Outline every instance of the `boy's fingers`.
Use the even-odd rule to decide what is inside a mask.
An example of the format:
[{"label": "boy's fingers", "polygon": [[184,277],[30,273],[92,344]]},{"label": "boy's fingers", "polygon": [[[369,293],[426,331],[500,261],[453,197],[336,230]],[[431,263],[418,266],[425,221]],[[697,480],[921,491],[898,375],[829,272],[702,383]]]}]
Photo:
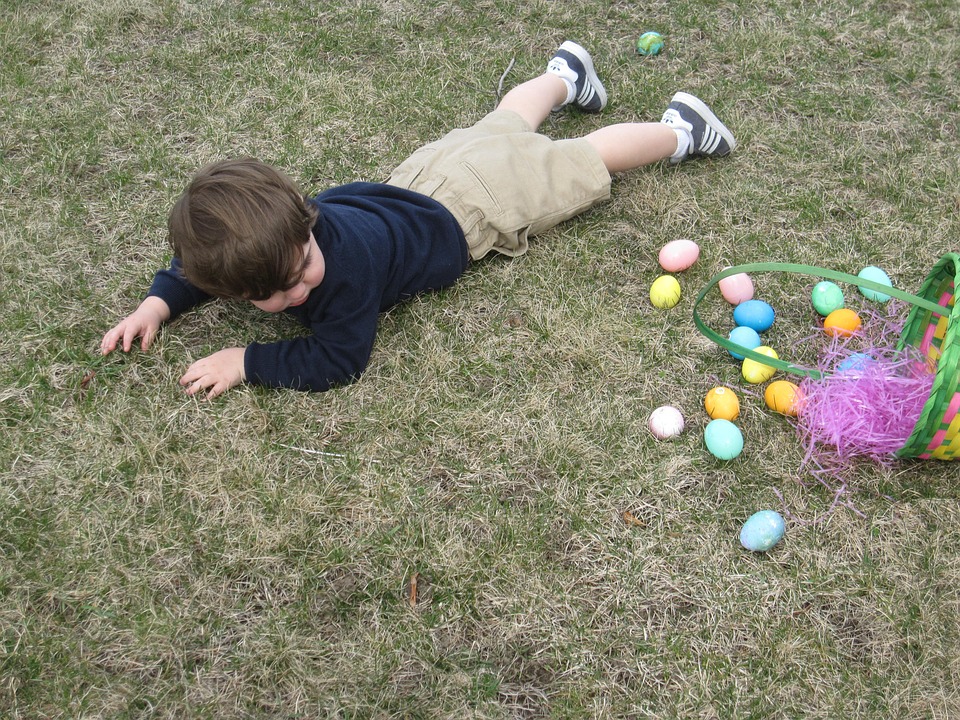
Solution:
[{"label": "boy's fingers", "polygon": [[105,355],[117,349],[118,343],[122,343],[123,328],[118,327],[108,332],[101,343]]}]

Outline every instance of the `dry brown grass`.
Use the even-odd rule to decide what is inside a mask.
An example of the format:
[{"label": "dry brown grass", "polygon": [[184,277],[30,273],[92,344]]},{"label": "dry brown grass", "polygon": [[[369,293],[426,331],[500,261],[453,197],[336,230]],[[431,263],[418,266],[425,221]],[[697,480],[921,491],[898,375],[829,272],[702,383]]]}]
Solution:
[{"label": "dry brown grass", "polygon": [[[702,448],[702,395],[715,383],[739,384],[735,367],[692,327],[693,294],[723,264],[778,259],[846,270],[880,264],[904,288],[915,289],[938,256],[958,246],[959,15],[955,4],[490,2],[199,3],[34,0],[6,3],[0,13],[0,423],[0,712],[4,717],[951,718],[960,715],[960,508],[955,464],[909,462],[849,469],[854,507],[830,513],[830,493],[801,485],[803,452],[791,428],[744,388],[742,426],[749,445],[740,460],[719,464]],[[282,166],[311,190],[356,179],[378,179],[421,142],[490,110],[510,60],[506,86],[539,71],[556,44],[569,35],[590,46],[614,100],[601,118],[557,115],[543,129],[553,136],[580,134],[604,122],[657,118],[675,88],[699,92],[736,131],[741,147],[729,161],[656,168],[617,180],[609,204],[542,237],[524,259],[479,264],[453,289],[400,306],[385,316],[372,364],[360,383],[321,396],[241,388],[210,404],[185,399],[175,382],[188,362],[225,345],[282,337],[298,329],[247,308],[213,303],[171,325],[151,352],[100,361],[95,352],[101,333],[135,304],[165,255],[165,211],[195,167],[222,155],[253,154]],[[659,246],[679,236],[699,240],[703,258],[681,277],[686,298],[668,313],[646,301]],[[782,314],[782,345],[810,358],[805,279],[767,278],[760,287]],[[789,512],[788,538],[771,553],[749,556],[736,543],[741,522],[762,506]],[[656,443],[644,429],[648,413],[666,401],[684,408],[689,430],[673,443]],[[636,35],[651,27],[669,37],[665,55],[643,61],[631,51]],[[717,304],[706,315],[722,324],[725,310]]]}]

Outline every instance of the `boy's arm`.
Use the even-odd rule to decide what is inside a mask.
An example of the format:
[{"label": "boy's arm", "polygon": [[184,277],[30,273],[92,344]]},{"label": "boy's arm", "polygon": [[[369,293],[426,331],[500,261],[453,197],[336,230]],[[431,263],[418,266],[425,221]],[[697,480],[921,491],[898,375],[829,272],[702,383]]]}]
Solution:
[{"label": "boy's arm", "polygon": [[359,323],[362,330],[354,324],[351,333],[333,333],[332,338],[325,341],[318,334],[263,345],[255,342],[246,348],[236,347],[226,348],[193,363],[181,378],[180,383],[191,396],[206,391],[205,399],[211,399],[248,380],[254,384],[320,392],[356,380],[366,367],[371,352],[376,326],[375,314],[372,323]]},{"label": "boy's arm", "polygon": [[311,324],[312,335],[265,344],[253,343],[246,348],[244,372],[247,382],[270,387],[284,387],[299,390],[319,392],[356,381],[367,367],[374,343],[378,321],[377,307],[367,307],[333,321]]}]

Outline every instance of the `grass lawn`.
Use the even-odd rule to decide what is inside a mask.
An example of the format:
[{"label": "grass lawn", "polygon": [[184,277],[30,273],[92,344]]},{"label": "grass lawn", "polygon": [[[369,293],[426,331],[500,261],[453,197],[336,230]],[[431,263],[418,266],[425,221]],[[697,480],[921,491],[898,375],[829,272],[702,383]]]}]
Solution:
[{"label": "grass lawn", "polygon": [[[960,718],[960,464],[934,461],[859,462],[836,471],[830,486],[812,481],[795,427],[764,407],[761,388],[743,383],[736,363],[695,329],[691,311],[697,291],[725,265],[766,261],[802,263],[854,273],[877,264],[902,288],[915,292],[940,255],[960,249],[960,9],[954,0],[895,2],[521,0],[237,0],[3,0],[0,17],[0,717],[13,718]],[[100,336],[138,304],[156,269],[167,264],[166,213],[197,167],[217,158],[251,155],[280,166],[310,194],[352,180],[379,180],[419,145],[494,108],[499,91],[541,72],[555,47],[568,37],[589,47],[612,99],[602,115],[557,114],[541,130],[554,137],[576,136],[613,121],[658,120],[675,89],[700,95],[734,131],[740,144],[730,159],[654,167],[616,178],[609,203],[537,238],[520,259],[489,258],[473,265],[455,287],[398,306],[383,317],[371,365],[358,383],[320,395],[242,386],[208,403],[185,397],[176,382],[189,363],[225,346],[275,340],[302,332],[290,319],[266,316],[247,304],[212,302],[168,325],[150,351],[100,358]],[[753,280],[779,317],[766,339],[787,359],[812,364],[819,351],[808,276],[763,274]],[[724,463],[703,449],[703,396],[719,383],[738,390],[745,451]],[[656,310],[647,299],[661,245],[681,237],[699,242],[701,259],[678,276],[685,294],[675,309]],[[787,516],[786,540],[764,555],[743,551],[737,533],[749,514],[769,507]],[[657,442],[645,428],[649,412],[663,403],[683,408],[688,429],[672,442]],[[650,28],[667,36],[663,55],[645,59],[634,52],[635,39]],[[718,329],[729,330],[729,306],[714,292],[703,313]]]}]

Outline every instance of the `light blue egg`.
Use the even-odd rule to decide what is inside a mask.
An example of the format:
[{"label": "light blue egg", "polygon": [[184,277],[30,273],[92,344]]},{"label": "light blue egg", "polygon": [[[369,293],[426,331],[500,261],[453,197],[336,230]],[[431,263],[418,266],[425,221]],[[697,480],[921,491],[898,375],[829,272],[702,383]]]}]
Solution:
[{"label": "light blue egg", "polygon": [[[737,326],[728,335],[729,340],[741,346],[751,350],[755,349],[762,344],[762,340],[756,330],[750,327],[744,326]],[[743,360],[745,356],[736,352],[731,350],[729,351],[733,358],[739,360]]]},{"label": "light blue egg", "polygon": [[730,460],[739,456],[743,448],[743,437],[739,429],[733,422],[723,419],[715,419],[706,425],[704,433],[704,441],[709,452],[719,459],[724,460]]},{"label": "light blue egg", "polygon": [[759,300],[748,300],[737,305],[732,313],[736,325],[750,327],[759,333],[767,330],[774,324],[775,314],[773,308],[766,302]]},{"label": "light blue egg", "polygon": [[[867,266],[857,274],[860,277],[892,288],[892,283],[887,273],[880,268],[875,266]],[[869,299],[883,303],[887,302],[891,296],[875,290],[860,286],[858,286],[862,294]]]},{"label": "light blue egg", "polygon": [[781,540],[785,532],[785,523],[783,518],[778,512],[770,510],[763,510],[755,513],[749,517],[742,527],[739,538],[743,547],[753,552],[764,552],[769,550]]},{"label": "light blue egg", "polygon": [[854,352],[837,364],[837,371],[841,373],[847,373],[862,372],[868,367],[870,363],[874,362],[874,358],[867,354],[859,352]]}]

